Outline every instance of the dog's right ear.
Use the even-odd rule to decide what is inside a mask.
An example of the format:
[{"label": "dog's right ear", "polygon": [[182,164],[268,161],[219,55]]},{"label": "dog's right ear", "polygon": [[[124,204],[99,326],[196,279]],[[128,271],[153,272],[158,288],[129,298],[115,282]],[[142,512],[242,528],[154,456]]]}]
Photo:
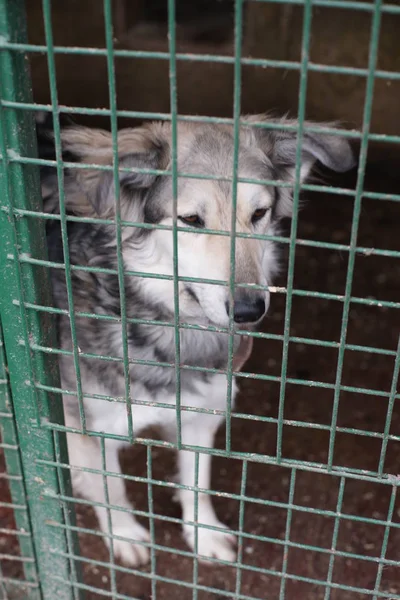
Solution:
[{"label": "dog's right ear", "polygon": [[[295,181],[296,161],[298,138],[298,131],[285,129],[285,125],[298,127],[298,122],[287,118],[271,119],[264,115],[255,115],[246,119],[249,123],[262,122],[283,126],[274,129],[254,128],[252,132],[252,138],[268,159],[276,174],[276,178],[294,185]],[[343,173],[353,168],[356,164],[351,146],[346,138],[328,133],[314,133],[307,131],[308,127],[317,125],[327,128],[333,125],[328,123],[314,123],[306,121],[305,125],[306,129],[302,136],[300,159],[300,182],[304,182],[309,176],[317,161],[335,172]],[[279,187],[278,192],[279,198],[276,209],[277,216],[292,216],[292,188]]]},{"label": "dog's right ear", "polygon": [[[128,202],[136,197],[136,199],[145,197],[145,193],[155,182],[158,175],[150,171],[160,169],[162,149],[158,150],[151,150],[146,153],[138,153],[134,152],[123,156],[119,156],[118,166],[119,174],[120,199]],[[115,200],[115,176],[113,171],[103,171],[96,186],[89,194],[89,199],[98,215],[103,215],[108,214],[113,211]]]},{"label": "dog's right ear", "polygon": [[[113,215],[115,204],[115,183],[113,166],[113,146],[111,133],[102,130],[79,127],[66,129],[62,136],[64,148],[79,158],[83,162],[94,167],[86,169],[82,168],[74,169],[74,178],[90,203],[96,214],[103,217]],[[135,129],[125,129],[120,131],[118,135],[118,163],[121,209],[126,205],[143,198],[159,176],[151,171],[167,168],[169,160],[169,146],[161,134],[162,130],[155,130],[150,127],[143,127]],[[107,166],[106,170],[100,167]]]}]

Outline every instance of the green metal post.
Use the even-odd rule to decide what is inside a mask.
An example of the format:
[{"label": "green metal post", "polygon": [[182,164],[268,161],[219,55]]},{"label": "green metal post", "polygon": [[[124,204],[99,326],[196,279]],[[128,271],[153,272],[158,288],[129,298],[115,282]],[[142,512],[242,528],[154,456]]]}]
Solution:
[{"label": "green metal post", "polygon": [[[37,167],[10,162],[12,155],[34,157],[36,152],[34,123],[30,112],[6,108],[0,104],[0,149],[2,157],[0,168],[0,235],[1,239],[0,268],[2,275],[2,292],[0,296],[0,310],[4,331],[4,341],[26,488],[28,497],[42,598],[48,600],[74,600],[79,596],[71,584],[69,560],[55,553],[66,551],[69,545],[64,529],[50,527],[50,523],[64,523],[65,511],[71,508],[62,506],[57,498],[60,488],[70,487],[67,475],[62,482],[56,469],[39,464],[39,459],[56,460],[55,443],[56,437],[63,459],[67,460],[65,436],[40,426],[47,422],[63,423],[62,399],[37,388],[37,384],[58,385],[58,364],[50,355],[31,351],[31,344],[37,344],[54,347],[55,337],[54,319],[50,314],[27,310],[24,302],[52,306],[48,272],[44,268],[22,263],[20,257],[26,255],[42,259],[46,257],[46,244],[43,224],[29,217],[17,218],[14,209],[41,210]],[[7,49],[0,51],[1,89],[1,101],[31,101],[30,75],[25,54]],[[0,0],[0,36],[11,42],[26,42],[26,22],[23,0]],[[50,576],[56,572],[63,579],[57,582]]]},{"label": "green metal post", "polygon": [[24,580],[13,580],[4,575],[1,578],[3,596],[7,597],[8,591],[12,596],[13,590],[19,590],[28,600],[40,600],[40,595],[35,553],[32,535],[28,502],[24,483],[19,444],[13,412],[4,349],[2,330],[0,321],[0,424],[2,447],[4,454],[12,506],[16,526],[16,530],[8,530],[5,534],[16,536],[18,540],[21,560],[24,572]]}]

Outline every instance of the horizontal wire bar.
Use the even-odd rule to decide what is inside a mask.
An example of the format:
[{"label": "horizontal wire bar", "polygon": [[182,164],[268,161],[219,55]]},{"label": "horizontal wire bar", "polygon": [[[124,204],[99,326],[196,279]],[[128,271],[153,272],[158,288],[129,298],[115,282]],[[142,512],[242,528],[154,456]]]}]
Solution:
[{"label": "horizontal wire bar", "polygon": [[[214,63],[234,65],[237,59],[243,66],[257,66],[263,68],[273,68],[300,71],[301,63],[297,61],[277,60],[263,58],[243,57],[236,59],[228,55],[207,54],[201,53],[176,53],[176,60],[181,61]],[[320,63],[308,62],[308,71],[348,75],[367,78],[369,69],[340,65],[329,65]],[[137,50],[117,49],[113,51],[115,57],[122,58],[170,60],[170,53],[166,52]],[[107,57],[107,49],[103,48],[71,46],[54,46],[55,54]],[[10,50],[31,53],[47,53],[47,45],[12,43],[2,39],[0,43],[0,50]],[[400,80],[400,75],[397,71],[377,70],[375,74],[376,78],[383,79]],[[9,105],[5,102],[4,106]]]},{"label": "horizontal wire bar", "polygon": [[[350,245],[322,241],[297,238],[294,243],[299,246],[312,247],[340,251],[350,251]],[[267,241],[273,241],[284,244],[289,244],[291,240],[286,236],[237,232],[235,237],[246,239],[253,239]],[[400,258],[400,251],[376,248],[372,247],[363,247],[359,246],[354,249],[356,253],[362,254],[368,256],[376,255],[396,258]],[[115,225],[114,220],[88,217],[80,217],[72,215],[67,215],[66,220],[70,222],[86,223],[98,225]],[[54,221],[60,221],[60,216],[52,213],[40,213],[23,209],[14,209],[13,214],[20,216],[25,216]],[[122,226],[138,228],[149,230],[156,230],[173,231],[172,227],[167,225],[155,224],[127,221],[121,221]],[[230,236],[230,232],[225,230],[200,229],[195,232],[201,234],[211,234],[226,237]],[[193,228],[177,226],[177,231],[193,233]],[[105,272],[114,272],[111,268]],[[330,188],[323,188],[326,190]]]},{"label": "horizontal wire bar", "polygon": [[[334,550],[335,556],[376,563],[388,566],[394,566],[398,565],[398,561],[377,557],[360,555],[349,552]],[[197,556],[192,552],[173,548],[158,544],[151,544],[145,543],[155,550],[165,553],[172,553],[182,557],[194,558]],[[317,547],[305,544],[296,543],[289,540],[285,543],[290,547],[327,554],[332,554],[332,550],[325,548]],[[107,567],[122,572],[132,573],[132,570],[128,567],[121,566],[114,563],[105,563],[102,561],[86,558],[82,559],[94,565]],[[285,544],[284,540],[273,538],[260,538],[253,534],[242,534],[246,539],[281,545]],[[240,563],[240,568],[251,570],[263,571],[262,568]],[[80,533],[85,533],[92,534],[93,530],[76,527],[73,529]],[[67,527],[57,523],[57,526],[67,529]],[[221,561],[214,559],[217,564]],[[101,532],[98,532],[99,536],[103,536]],[[232,566],[236,565],[233,563],[228,563]],[[57,550],[52,552],[57,554]],[[124,540],[129,538],[120,538]]]},{"label": "horizontal wire bar", "polygon": [[[240,125],[252,129],[258,129],[276,131],[285,131],[297,133],[299,128],[298,124],[290,121],[282,121],[278,119],[264,120],[257,121],[241,116],[239,120]],[[337,127],[333,124],[330,125],[311,122],[306,122],[304,126],[304,131],[308,133],[329,134],[343,138],[356,139],[360,139],[362,136],[361,132],[355,129],[349,130]],[[177,115],[177,121],[198,123],[234,125],[236,119],[224,117],[218,117],[198,115]],[[23,103],[12,101],[0,101],[5,108],[11,108],[25,110],[38,110],[48,112],[52,111],[52,105],[35,103]],[[99,111],[102,116],[110,116],[112,112],[110,109],[104,108],[69,107],[66,105],[60,105],[60,112],[64,112],[68,110],[82,110]],[[155,114],[160,115],[160,120],[172,121],[170,113],[151,113],[141,112],[138,114],[150,115]],[[15,150],[9,150],[8,154],[11,158],[20,156]],[[134,110],[130,113],[126,110],[121,112],[134,115],[137,114]],[[71,168],[74,166],[79,168],[79,164],[71,163]],[[66,164],[61,159],[60,164]],[[233,180],[231,175],[228,180]],[[102,169],[101,164],[97,168]],[[120,166],[118,170],[124,170]],[[390,137],[383,134],[385,138]]]},{"label": "horizontal wire bar", "polygon": [[[356,130],[346,130],[333,128],[315,124],[316,125],[306,125],[303,130],[313,133],[328,133],[342,137],[358,140],[362,137],[361,133]],[[171,121],[170,113],[121,110],[116,110],[117,116],[122,118],[143,119]],[[111,109],[103,108],[71,107],[64,105],[58,105],[59,112],[65,114],[75,114],[97,116],[111,116]],[[184,122],[223,124],[233,125],[234,122],[232,118],[207,116],[179,115],[176,120]],[[11,108],[25,110],[37,110],[49,112],[53,110],[51,105],[36,103],[26,103],[11,101],[0,101],[0,104],[7,108]],[[253,122],[248,121],[243,117],[240,121],[241,124],[252,128],[275,129],[294,131],[298,130],[295,125],[266,122]],[[377,142],[400,143],[400,136],[377,133],[368,133],[368,139]],[[31,159],[33,163],[39,164],[40,159]],[[308,185],[302,185],[302,188],[307,189]]]},{"label": "horizontal wire bar", "polygon": [[[348,427],[337,426],[335,431],[362,437],[370,437],[376,439],[388,439],[395,442],[400,442],[400,435],[390,434],[386,437],[384,433],[368,430],[364,430]],[[283,425],[308,429],[326,431],[331,431],[331,426],[327,424],[314,423],[302,421],[286,419],[285,418],[281,420]],[[266,417],[259,415],[251,415],[244,413],[233,412],[232,415],[234,419],[249,420],[253,420],[259,422],[263,422],[275,424],[280,423],[279,418]],[[217,413],[219,411],[213,411],[213,414]]]},{"label": "horizontal wire bar", "polygon": [[[20,155],[10,149],[7,155],[7,160],[12,163],[31,164],[39,166],[57,167],[57,162],[51,159],[33,158]],[[81,162],[61,161],[62,168],[73,170],[94,170],[100,172],[113,172],[113,165]],[[118,173],[133,173],[148,174],[160,176],[172,176],[172,170],[142,167],[118,167]],[[184,172],[179,171],[177,175],[181,178],[211,181],[221,181],[232,182],[232,176],[207,174]],[[271,185],[286,188],[292,188],[292,184],[284,180],[274,179],[248,178],[240,177],[239,182],[263,185]],[[320,186],[325,191],[335,189],[328,186]],[[155,224],[143,224],[148,227],[153,228]],[[174,229],[170,226],[162,225],[162,228],[167,227]],[[0,159],[4,160],[4,156],[0,154]],[[306,189],[305,184],[301,189]]]},{"label": "horizontal wire bar", "polygon": [[14,561],[18,562],[29,563],[35,563],[35,559],[31,557],[18,556],[9,554],[1,553],[0,554],[0,560]]},{"label": "horizontal wire bar", "polygon": [[[319,381],[287,377],[286,382],[290,384],[315,388],[334,390],[336,384]],[[341,384],[339,389],[342,391],[386,398],[391,396],[390,392],[374,389],[350,386]],[[234,377],[279,383],[281,380],[281,376],[268,375],[256,373],[238,372],[234,371]],[[226,370],[213,368],[202,367],[182,364],[179,369],[197,372],[213,374],[226,374]],[[36,382],[35,387],[41,390],[60,394],[75,395],[78,393],[73,390],[68,390],[54,386],[49,386]],[[130,364],[136,364],[146,366],[159,366],[167,368],[173,368],[173,363],[160,363],[156,361],[134,359],[132,358],[128,360]],[[84,396],[114,401],[114,397],[88,393]],[[51,349],[51,353],[66,354],[71,351]],[[400,398],[400,392],[394,396],[395,400]],[[40,349],[44,351],[44,347]]]},{"label": "horizontal wire bar", "polygon": [[14,510],[20,510],[27,511],[28,509],[28,507],[27,506],[18,504],[1,501],[0,502],[0,507],[3,508],[8,508]]},{"label": "horizontal wire bar", "polygon": [[[296,245],[307,247],[312,247],[340,251],[350,251],[350,245],[298,238],[295,242]],[[237,231],[236,238],[253,239],[278,242],[284,244],[290,243],[290,237],[264,234],[252,234]],[[362,247],[360,246],[355,248],[355,252],[361,254],[368,256],[376,255],[396,258],[400,258],[400,251],[376,248],[372,247]],[[68,215],[66,220],[70,222],[88,223],[98,225],[114,225],[113,219],[105,219]],[[129,227],[139,228],[147,230],[160,230],[171,231],[172,227],[167,225],[142,223],[138,222],[122,221],[122,226]],[[27,216],[46,220],[59,221],[60,217],[51,213],[39,213],[22,209],[15,209],[13,213],[19,216]],[[230,231],[204,229],[200,229],[195,232],[201,234],[211,234],[226,237],[230,235]],[[186,227],[177,226],[177,231],[193,233],[193,229]],[[105,272],[114,272],[110,269]]]},{"label": "horizontal wire bar", "polygon": [[26,587],[34,589],[38,589],[39,587],[39,583],[37,582],[28,581],[23,579],[16,579],[4,576],[0,574],[0,582],[7,584],[11,586],[19,587],[24,588]]},{"label": "horizontal wire bar", "polygon": [[23,481],[23,477],[22,475],[18,475],[5,473],[0,473],[0,479],[10,481],[19,481],[19,482]]},{"label": "horizontal wire bar", "polygon": [[[360,555],[345,551],[335,550],[334,554],[338,556],[369,562],[381,563],[390,566],[396,566],[398,562],[394,560],[372,556]],[[195,558],[196,554],[188,550],[183,550],[158,544],[154,544],[147,542],[138,542],[139,544],[147,547],[151,547],[162,552],[171,553],[190,558]],[[69,526],[62,523],[51,522],[48,526],[66,529],[70,529],[78,533],[92,535],[100,537],[112,537],[112,534],[106,534],[100,531],[77,526]],[[237,536],[250,540],[279,545],[285,545],[285,540],[238,531],[232,531]],[[332,549],[295,542],[289,540],[286,542],[290,547],[332,555]],[[181,520],[171,517],[154,514],[154,518],[158,520],[165,521],[172,524],[182,524]],[[130,572],[129,567],[121,567],[115,564],[115,569],[125,569]],[[98,560],[89,559],[85,559],[89,561],[93,560],[93,564],[98,564]],[[119,539],[123,540],[130,539],[119,536]]]},{"label": "horizontal wire bar", "polygon": [[[290,336],[289,342],[335,349],[339,349],[339,342],[325,340],[321,340],[314,338],[305,338],[298,336]],[[362,352],[394,357],[396,356],[396,351],[388,349],[346,343],[345,348],[346,350]],[[268,340],[283,341],[283,335],[254,331],[252,332],[237,330],[236,335]],[[68,310],[53,307],[36,305],[31,303],[25,302],[24,307],[30,309],[53,314],[68,315]],[[74,316],[92,319],[119,322],[119,317],[111,315],[106,315],[76,311]],[[173,323],[165,321],[147,319],[131,318],[127,318],[128,323],[163,326],[164,327],[174,327]],[[200,331],[205,331],[225,333],[224,328],[210,326],[204,327],[199,325],[186,323],[181,322],[179,326],[182,329],[188,329]],[[47,347],[47,351],[51,352],[56,349]],[[107,356],[108,359],[114,360],[113,357]],[[6,418],[12,415],[6,414]],[[16,300],[17,306],[20,302]],[[0,417],[5,416],[0,413]],[[36,347],[32,346],[33,350]]]},{"label": "horizontal wire bar", "polygon": [[[0,448],[15,451],[19,451],[19,446],[15,444],[11,444],[2,442],[0,444]],[[4,473],[0,473],[0,476],[4,475]],[[9,416],[8,414],[7,416]]]},{"label": "horizontal wire bar", "polygon": [[[149,484],[173,490],[183,490],[197,492],[208,496],[246,502],[276,508],[289,509],[300,512],[332,518],[337,516],[336,511],[303,506],[289,502],[283,502],[260,498],[228,492],[215,491],[208,488],[180,484],[175,482],[152,479],[140,476],[128,475],[102,469],[86,468],[44,459],[38,459],[38,463],[44,466],[60,468],[78,472],[87,472],[108,477],[139,483]],[[45,496],[53,499],[57,499],[63,502],[76,502],[94,507],[103,507],[143,517],[148,517],[152,515],[149,511],[127,508],[104,502],[100,502],[49,492],[44,492]],[[360,522],[370,525],[377,525],[385,527],[389,524],[395,528],[400,529],[400,523],[375,518],[365,517],[341,512],[340,517],[345,520]],[[189,525],[195,525],[196,521],[162,515],[154,514],[154,517],[176,523],[183,523]],[[205,523],[198,523],[204,528],[217,531],[225,531],[224,526],[216,526]],[[248,534],[235,531],[235,535],[246,535]],[[150,542],[143,542],[144,546]]]},{"label": "horizontal wire bar", "polygon": [[[346,551],[334,550],[317,546],[270,537],[237,530],[229,530],[236,536],[248,540],[277,545],[282,546],[286,544],[290,547],[307,551],[313,551],[322,554],[333,555],[351,559],[380,564],[387,566],[397,566],[399,561],[375,556],[362,555]],[[166,553],[170,553],[189,558],[196,558],[197,555],[189,550],[184,550],[155,543],[145,542],[137,542],[142,545]],[[99,537],[104,537],[104,532],[83,527],[66,525],[62,523],[57,523],[51,522],[48,526],[74,531],[80,534],[96,535]],[[183,524],[181,519],[151,513],[151,518],[174,524]],[[107,563],[107,566],[122,571],[131,572],[129,567],[125,567],[114,564],[112,565]],[[94,559],[85,559],[97,566],[104,566]],[[130,539],[119,536],[118,539],[125,540]],[[113,538],[112,533],[108,537]],[[152,484],[152,480],[148,483]],[[145,514],[139,516],[145,516]]]},{"label": "horizontal wire bar", "polygon": [[[355,194],[354,190],[340,187],[302,183],[299,183],[301,190],[327,193],[354,197]],[[9,162],[56,167],[57,163],[54,160],[25,157],[12,153],[12,156],[8,156]],[[65,161],[61,163],[64,168],[74,169],[106,171],[112,171],[111,165],[102,165],[86,163],[76,163]],[[282,180],[267,180],[250,178],[238,177],[238,182],[245,183],[250,183],[258,185],[268,185],[286,188],[292,188],[291,184]],[[191,173],[179,172],[178,177],[183,178],[200,180],[223,181],[231,182],[232,178],[227,176],[196,174]],[[363,198],[373,199],[385,201],[400,201],[400,195],[376,192],[362,191]],[[140,168],[121,168],[118,171],[130,173],[134,172],[167,176],[171,176],[171,172],[167,170]],[[122,225],[152,229],[172,229],[172,226],[129,222],[121,221]],[[50,219],[60,219],[59,215],[41,213],[39,216]],[[255,234],[246,234],[238,232],[237,237],[250,237],[256,239],[260,238]],[[26,214],[35,215],[34,211],[29,211],[22,209],[13,209],[14,211],[18,210],[20,214]],[[74,220],[84,222],[85,217],[71,217],[70,215],[69,220]],[[99,220],[86,222],[93,222],[114,223],[114,221]],[[218,235],[227,235],[222,231],[214,231]],[[180,230],[185,231],[194,231],[187,228],[181,227]],[[2,210],[9,211],[8,206],[3,206]],[[328,130],[328,132],[333,134],[337,130]],[[395,141],[400,144],[400,136]],[[0,160],[4,159],[0,153]],[[265,235],[260,239],[266,239]],[[195,230],[198,232],[203,230]]]},{"label": "horizontal wire bar", "polygon": [[[330,426],[326,424],[315,423],[286,419],[282,419],[271,417],[267,417],[260,415],[252,415],[245,413],[232,412],[233,418],[243,420],[251,420],[265,423],[276,424],[282,422],[282,424],[287,426],[326,431],[330,431]],[[400,436],[388,433],[386,437],[384,433],[374,431],[338,426],[337,431],[343,433],[365,437],[369,437],[382,440],[385,436],[388,440],[397,442],[400,441]],[[180,409],[185,412],[225,416],[225,411],[221,410],[187,406],[183,405]],[[143,406],[161,408],[165,409],[176,410],[175,405],[159,402],[153,402],[136,399],[131,399],[132,406]],[[98,394],[94,394],[88,393],[83,395],[84,398],[92,398],[104,401],[119,403],[124,403],[125,399]],[[66,395],[76,395],[75,391],[54,388],[51,391],[55,393],[62,393]],[[43,386],[38,384],[39,389]]]},{"label": "horizontal wire bar", "polygon": [[[242,564],[241,565],[216,559],[210,559],[210,562],[217,564],[242,568],[250,571],[294,581],[320,585],[326,587],[326,581],[316,579],[270,569],[266,569]],[[138,576],[146,578],[153,578],[160,582],[169,583],[180,586],[201,591],[216,593],[221,597],[232,598],[232,592],[219,588],[212,588],[199,583],[192,583],[138,570],[131,570],[130,572]],[[114,593],[82,583],[67,581],[58,575],[50,574],[51,578],[67,585],[95,592],[109,597],[112,596],[113,600],[132,600],[132,598],[119,593]],[[353,592],[357,592],[381,598],[387,598],[386,592],[379,592],[366,588],[360,588],[339,583],[330,582],[330,588]],[[259,600],[258,598],[242,594],[235,594],[235,600]],[[83,557],[65,553],[65,556],[73,560],[81,561]],[[400,595],[391,592],[391,600],[400,600]]]},{"label": "horizontal wire bar", "polygon": [[[343,302],[345,301],[345,296],[341,294],[335,294],[310,290],[293,289],[290,293],[294,296],[313,298]],[[391,308],[400,308],[400,302],[391,301],[372,298],[350,296],[350,302],[363,305]],[[48,260],[37,259],[22,253],[19,257],[19,262],[30,264],[64,270],[66,265]],[[125,275],[128,276],[149,279],[172,281],[173,275],[149,273],[148,272],[125,270]],[[287,294],[287,287],[282,287],[241,283],[234,286],[240,288],[256,290],[267,290],[272,293]],[[205,283],[209,285],[228,286],[229,282],[222,280],[207,279],[194,277],[178,276],[179,281],[195,283]],[[97,267],[75,265],[71,265],[71,270],[104,274],[116,275],[116,270]],[[10,255],[9,259],[14,260]]]},{"label": "horizontal wire bar", "polygon": [[[281,422],[285,425],[289,426],[306,428],[310,429],[330,431],[330,426],[326,424],[315,423],[288,419],[279,420],[278,418],[268,417],[261,415],[253,415],[246,413],[240,413],[233,411],[232,414],[233,418],[243,420],[252,420],[260,422],[276,424]],[[391,441],[400,441],[400,436],[393,434],[385,434],[381,432],[338,426],[337,431],[343,433],[379,439],[386,438]],[[133,406],[141,406],[154,407],[172,410],[176,410],[176,405],[155,401],[141,400],[137,398],[131,398],[131,402]],[[225,416],[225,410],[211,409],[192,406],[182,405],[181,410],[185,412]],[[92,398],[105,401],[117,403],[125,403],[125,398],[110,396],[103,394],[93,394],[88,392],[83,394],[83,398]],[[52,391],[57,393],[69,395],[76,395],[76,391],[72,390],[65,390],[61,388],[53,388]],[[242,376],[247,378],[247,374],[243,373]],[[173,364],[169,364],[169,368],[173,368]],[[187,367],[189,371],[192,368],[188,365]],[[161,362],[158,366],[164,366]],[[186,366],[181,364],[181,368]],[[36,385],[41,388],[41,384]],[[120,358],[117,362],[121,362]]]},{"label": "horizontal wire bar", "polygon": [[[253,453],[249,453],[233,451],[228,452],[215,448],[208,448],[192,446],[182,444],[182,449],[187,451],[204,453],[205,452],[211,455],[225,458],[227,457],[236,460],[272,465],[291,469],[295,468],[301,471],[314,472],[320,474],[330,474],[339,477],[343,477],[375,483],[379,482],[385,485],[400,486],[400,475],[381,473],[374,471],[334,465],[332,470],[328,470],[327,464],[322,463],[284,458],[279,463],[274,456]],[[134,439],[136,445],[150,446],[160,448],[176,450],[177,448],[175,444],[166,441],[144,438],[138,436]],[[83,434],[80,429],[49,422],[46,418],[42,418],[40,426],[55,431],[70,433]],[[96,431],[88,430],[84,433],[90,437],[110,439],[129,443],[129,437],[121,435]]]},{"label": "horizontal wire bar", "polygon": [[[374,6],[373,2],[365,2],[346,0],[313,0],[313,6],[332,8],[340,8],[350,10],[373,12],[374,10]],[[305,6],[305,0],[249,0],[252,2],[266,3],[287,4],[302,6]],[[386,4],[380,7],[381,13],[400,14],[400,7],[393,4]]]},{"label": "horizontal wire bar", "polygon": [[[141,600],[138,598],[133,598],[124,594],[106,590],[103,588],[98,588],[88,584],[68,581],[61,577],[56,575],[51,575],[52,579],[69,587],[75,588],[84,591],[89,591],[108,598],[112,598],[112,600]],[[191,589],[199,589],[211,592],[215,592],[219,593],[220,597],[224,596],[231,598],[230,594],[222,590],[202,585],[195,586],[187,582],[154,574],[155,575],[139,570],[131,569],[130,573],[140,577],[162,582],[169,583],[179,586],[188,587]],[[68,554],[65,556],[71,560],[84,561],[84,557]],[[257,598],[239,595],[241,596],[236,596],[237,600],[259,600]]]},{"label": "horizontal wire bar", "polygon": [[19,530],[7,528],[0,528],[0,534],[3,535],[12,535],[26,537],[32,537],[31,533],[27,531],[23,530]]},{"label": "horizontal wire bar", "polygon": [[[252,415],[245,413],[232,412],[232,417],[238,420],[250,420],[258,422],[273,424],[281,423],[287,426],[315,430],[330,431],[330,426],[326,424],[315,423],[270,417],[266,417],[261,415]],[[367,430],[363,430],[347,427],[337,426],[337,432],[344,433],[361,437],[368,437],[376,439],[385,439],[396,442],[400,442],[400,436],[393,434],[387,434],[387,436],[383,433]],[[225,416],[225,411],[221,410],[187,406],[183,405],[180,409],[184,412]],[[136,398],[131,400],[133,406],[142,406],[176,410],[176,405],[159,402],[140,401]],[[90,394],[88,393],[83,395],[84,398],[92,398],[100,400],[124,404],[125,402],[124,398],[116,398],[99,394]],[[76,392],[68,390],[62,390],[65,395],[76,395]],[[60,393],[56,390],[52,391]]]}]

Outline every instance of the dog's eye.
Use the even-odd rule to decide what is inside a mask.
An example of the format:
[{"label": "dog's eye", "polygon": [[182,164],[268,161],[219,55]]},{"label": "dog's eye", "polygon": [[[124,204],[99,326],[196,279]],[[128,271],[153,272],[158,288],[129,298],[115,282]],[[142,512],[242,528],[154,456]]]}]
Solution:
[{"label": "dog's eye", "polygon": [[197,227],[199,228],[204,227],[204,222],[202,218],[198,215],[194,214],[195,215],[182,216],[178,216],[178,220],[179,219],[185,224],[193,227]]},{"label": "dog's eye", "polygon": [[255,210],[253,214],[251,219],[253,224],[257,222],[263,218],[269,209],[265,208],[261,208],[256,210]]}]

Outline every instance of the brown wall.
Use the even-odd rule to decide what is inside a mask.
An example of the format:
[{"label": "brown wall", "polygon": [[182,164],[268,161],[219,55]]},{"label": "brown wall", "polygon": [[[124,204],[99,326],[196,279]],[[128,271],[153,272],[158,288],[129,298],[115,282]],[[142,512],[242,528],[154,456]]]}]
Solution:
[{"label": "brown wall", "polygon": [[[368,63],[368,49],[371,20],[370,13],[314,7],[309,59],[315,63],[366,68]],[[247,8],[243,47],[243,56],[249,57],[299,61],[301,48],[302,9],[294,6],[249,2]],[[228,116],[232,115],[233,81],[233,65],[189,62],[178,61],[178,108],[180,113]],[[361,77],[310,72],[308,76],[307,117],[323,120],[338,119],[351,129],[361,127],[366,78]],[[118,105],[119,109],[170,112],[168,69],[168,61],[141,59],[116,59]],[[58,56],[57,61],[59,100],[62,104],[96,107],[108,107],[107,65],[105,57]],[[296,71],[244,66],[242,73],[242,111],[251,113],[273,109],[280,112],[297,110],[299,76]],[[53,3],[54,40],[56,44],[104,47],[102,3],[97,0],[70,0],[65,3]],[[376,80],[373,108],[372,132],[400,135],[400,81]],[[400,16],[383,15],[377,66],[382,69],[400,72]],[[120,36],[115,47],[164,51],[168,49],[166,39],[140,25]],[[49,94],[46,60],[45,56],[36,55],[31,58],[35,99],[39,102],[49,102]],[[28,5],[30,42],[44,43],[40,0],[29,0]],[[181,37],[177,50],[184,52],[232,54],[232,42],[221,45],[194,44]]]}]

